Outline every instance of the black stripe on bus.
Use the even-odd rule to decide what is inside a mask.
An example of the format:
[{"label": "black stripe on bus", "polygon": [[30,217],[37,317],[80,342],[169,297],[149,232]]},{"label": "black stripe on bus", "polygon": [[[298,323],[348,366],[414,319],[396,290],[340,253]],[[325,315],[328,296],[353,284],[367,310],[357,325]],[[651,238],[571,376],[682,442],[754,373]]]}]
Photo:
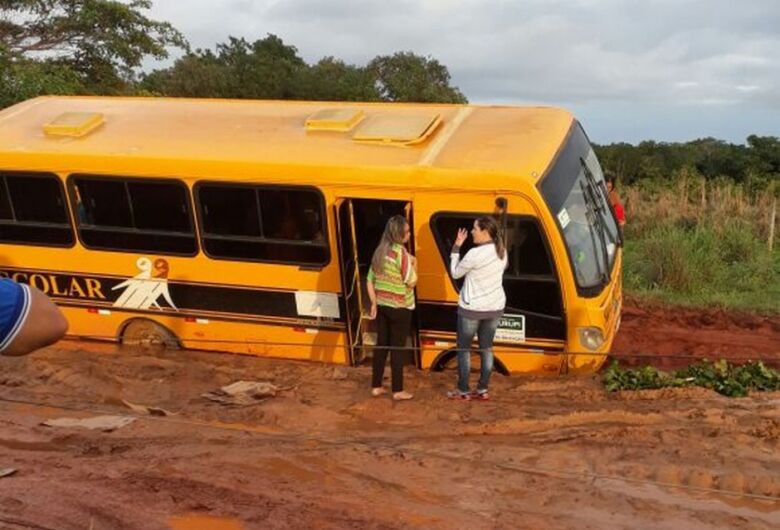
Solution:
[{"label": "black stripe on bus", "polygon": [[149,315],[188,319],[206,319],[210,322],[221,322],[246,323],[262,325],[301,328],[315,328],[319,330],[344,332],[347,328],[343,322],[329,322],[310,317],[302,317],[293,319],[269,317],[258,315],[243,315],[224,313],[210,313],[198,311],[152,310],[138,310],[113,307],[110,303],[101,302],[97,303],[91,302],[77,302],[66,299],[55,299],[58,306],[72,308],[80,308],[100,310],[107,310],[113,313],[119,313],[131,315]]},{"label": "black stripe on bus", "polygon": [[[343,297],[338,294],[340,318],[321,318],[298,314],[295,291],[285,291],[257,288],[233,287],[222,285],[117,277],[77,273],[33,270],[1,267],[0,277],[10,277],[21,283],[31,284],[62,305],[75,305],[116,310],[185,316],[225,317],[287,318],[291,325],[304,322],[318,324],[322,326],[341,327],[344,323],[345,308]],[[157,284],[166,284],[170,298],[176,308],[171,307],[162,294],[154,297],[153,305],[143,304],[147,307],[113,306],[128,288],[142,287]]]},{"label": "black stripe on bus", "polygon": [[[419,328],[421,333],[428,331],[456,333],[457,324],[457,304],[445,304],[426,301],[417,303]],[[564,322],[561,318],[547,317],[526,312],[513,310],[512,314],[521,314],[525,316],[525,323],[526,335],[528,339],[539,339],[566,340],[566,331]]]}]

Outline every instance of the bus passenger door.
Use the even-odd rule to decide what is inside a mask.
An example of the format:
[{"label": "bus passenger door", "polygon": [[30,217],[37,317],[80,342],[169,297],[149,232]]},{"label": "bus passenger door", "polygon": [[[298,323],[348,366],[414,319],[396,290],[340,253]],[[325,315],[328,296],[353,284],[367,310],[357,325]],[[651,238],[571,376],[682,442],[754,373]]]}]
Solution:
[{"label": "bus passenger door", "polygon": [[361,284],[354,214],[354,207],[352,199],[338,199],[334,207],[337,221],[339,247],[343,294],[344,294],[347,330],[349,343],[348,348],[350,363],[354,365],[359,363],[364,358],[363,343],[364,320],[367,318],[364,314],[363,286]]}]

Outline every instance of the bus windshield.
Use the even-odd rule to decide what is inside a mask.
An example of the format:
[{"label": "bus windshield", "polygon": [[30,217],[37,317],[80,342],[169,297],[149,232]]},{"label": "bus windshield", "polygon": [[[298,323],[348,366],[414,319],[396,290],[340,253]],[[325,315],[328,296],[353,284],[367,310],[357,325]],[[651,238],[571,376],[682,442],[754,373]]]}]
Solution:
[{"label": "bus windshield", "polygon": [[541,187],[545,201],[556,219],[563,236],[573,268],[578,287],[590,294],[597,294],[609,281],[620,238],[616,220],[608,202],[604,176],[595,154],[580,126],[577,125],[555,165],[542,182]]}]

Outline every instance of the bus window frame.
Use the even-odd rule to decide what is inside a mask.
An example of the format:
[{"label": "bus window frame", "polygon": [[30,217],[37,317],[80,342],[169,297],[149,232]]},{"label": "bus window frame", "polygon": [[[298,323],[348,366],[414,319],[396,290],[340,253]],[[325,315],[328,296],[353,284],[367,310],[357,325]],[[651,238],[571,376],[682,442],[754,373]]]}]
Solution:
[{"label": "bus window frame", "polygon": [[[195,213],[197,221],[198,236],[201,243],[201,250],[208,258],[213,260],[252,263],[265,263],[275,265],[296,266],[302,270],[317,272],[331,264],[332,256],[327,208],[327,203],[325,195],[319,187],[312,185],[294,185],[212,180],[199,180],[194,183],[192,188]],[[323,233],[323,239],[321,244],[299,240],[244,236],[209,235],[205,231],[200,191],[203,186],[210,186],[240,188],[256,190],[259,188],[277,191],[310,191],[315,193],[320,200],[320,210]],[[211,238],[238,241],[269,243],[275,243],[302,247],[315,246],[324,247],[326,254],[323,263],[317,263],[298,261],[287,261],[219,256],[213,255],[208,251],[205,240]],[[262,224],[262,210],[258,204],[258,214]]]},{"label": "bus window frame", "polygon": [[[526,214],[516,214],[506,213],[507,217],[524,221],[530,221],[537,229],[545,249],[551,272],[548,280],[534,280],[527,275],[504,275],[505,278],[510,280],[533,281],[555,283],[558,287],[558,300],[561,311],[560,317],[543,313],[535,313],[545,318],[558,319],[566,323],[566,312],[563,295],[563,291],[559,269],[555,263],[548,235],[544,229],[544,225],[538,217]],[[450,250],[445,249],[445,242],[436,227],[436,220],[443,216],[458,217],[473,220],[483,216],[492,216],[492,213],[476,212],[450,211],[436,211],[430,218],[429,223],[438,251],[444,263],[446,274],[456,292],[460,291],[456,281],[452,276],[450,270]],[[524,314],[533,312],[523,310]]]},{"label": "bus window frame", "polygon": [[[67,225],[70,230],[71,242],[61,244],[24,241],[13,241],[0,239],[0,245],[17,245],[66,249],[75,247],[78,238],[77,233],[71,213],[68,194],[62,178],[55,173],[51,172],[22,171],[16,170],[4,170],[0,169],[0,177],[10,176],[38,178],[53,178],[58,184],[59,190],[61,194],[66,221],[64,224],[47,223],[35,223],[12,221],[7,224],[16,224],[30,226],[39,226],[43,227],[52,226],[64,228]],[[10,191],[5,182],[6,190],[8,193],[10,204]],[[0,219],[0,223],[6,223],[8,222]]]},{"label": "bus window frame", "polygon": [[[74,173],[67,176],[67,191],[77,235],[80,244],[86,249],[94,251],[117,252],[135,254],[142,254],[147,253],[164,256],[181,257],[195,257],[200,253],[201,247],[193,209],[192,195],[188,186],[181,178],[158,176],[147,176],[113,175],[86,173]],[[132,182],[173,184],[184,189],[189,223],[195,246],[194,251],[190,253],[154,250],[134,249],[125,249],[114,247],[107,247],[88,245],[84,240],[81,233],[81,223],[79,217],[75,212],[78,204],[75,191],[77,178],[123,183]],[[112,232],[123,233],[136,233],[147,234],[151,236],[160,235],[179,237],[186,237],[184,233],[161,230],[144,230],[132,228],[94,226],[90,230],[100,231],[108,233]]]},{"label": "bus window frame", "polygon": [[[557,167],[560,160],[569,147],[574,134],[577,129],[581,132],[588,146],[592,149],[592,144],[587,134],[579,121],[573,120],[570,128],[544,173],[538,181],[536,187],[542,202],[552,218],[566,253],[575,287],[578,295],[583,298],[596,298],[602,294],[615,276],[615,269],[618,259],[614,258],[610,269],[606,271],[609,281],[602,281],[592,286],[581,286],[577,278],[575,263],[568,244],[565,239],[564,230],[558,218],[545,197],[543,185]],[[576,153],[576,157],[578,170],[583,170],[583,160],[587,153]],[[614,217],[614,214],[609,207],[610,212]]]}]

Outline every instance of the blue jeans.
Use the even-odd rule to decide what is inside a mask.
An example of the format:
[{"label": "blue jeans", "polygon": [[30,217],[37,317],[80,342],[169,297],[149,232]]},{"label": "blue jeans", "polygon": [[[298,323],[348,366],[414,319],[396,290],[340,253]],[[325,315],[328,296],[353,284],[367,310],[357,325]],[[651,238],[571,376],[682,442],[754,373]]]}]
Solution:
[{"label": "blue jeans", "polygon": [[477,389],[485,391],[488,389],[489,379],[494,365],[494,354],[492,349],[494,337],[499,323],[499,319],[470,319],[458,314],[457,329],[458,386],[459,391],[466,393],[470,390],[469,384],[471,344],[475,333],[478,337],[481,362],[480,378]]}]

